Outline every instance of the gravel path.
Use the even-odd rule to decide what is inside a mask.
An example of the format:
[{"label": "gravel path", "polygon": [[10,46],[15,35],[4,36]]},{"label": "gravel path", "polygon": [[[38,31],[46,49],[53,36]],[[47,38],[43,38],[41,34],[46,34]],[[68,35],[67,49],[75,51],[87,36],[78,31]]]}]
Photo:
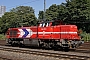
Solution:
[{"label": "gravel path", "polygon": [[[4,51],[0,50],[0,57],[2,57],[14,60],[64,60],[64,59],[61,59],[56,58],[52,57],[48,57],[37,55],[28,54],[20,53],[12,52]],[[67,60],[69,59],[65,59],[65,60]]]},{"label": "gravel path", "polygon": [[[0,57],[3,57],[14,60],[69,60],[71,59],[66,59],[60,58],[60,59],[52,57],[49,57],[37,55],[28,54],[22,53],[11,52],[5,51],[0,50]],[[69,53],[75,55],[74,53],[76,52],[64,52],[58,51],[60,52],[56,51],[56,53],[68,54]],[[78,55],[82,56],[86,56],[90,57],[90,54],[85,54],[87,53],[83,54],[85,53],[78,53]],[[5,44],[5,41],[0,41],[1,44]],[[47,50],[46,49],[46,51],[47,51]],[[52,53],[52,50],[51,51]],[[1,60],[1,59],[0,58],[0,60]],[[90,60],[90,59],[89,58],[89,60]]]}]

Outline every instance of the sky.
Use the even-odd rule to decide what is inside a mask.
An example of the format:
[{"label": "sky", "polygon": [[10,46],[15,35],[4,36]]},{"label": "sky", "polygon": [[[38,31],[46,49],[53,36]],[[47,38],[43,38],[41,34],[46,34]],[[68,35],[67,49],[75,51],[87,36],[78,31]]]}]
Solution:
[{"label": "sky", "polygon": [[[44,10],[44,0],[0,0],[0,6],[6,6],[6,12],[9,12],[11,10],[9,9],[15,8],[19,6],[28,6],[33,7],[33,8],[35,12],[36,17],[38,17],[39,10],[40,11]],[[47,9],[53,4],[57,4],[58,5],[65,2],[65,0],[46,0],[46,9]]]}]

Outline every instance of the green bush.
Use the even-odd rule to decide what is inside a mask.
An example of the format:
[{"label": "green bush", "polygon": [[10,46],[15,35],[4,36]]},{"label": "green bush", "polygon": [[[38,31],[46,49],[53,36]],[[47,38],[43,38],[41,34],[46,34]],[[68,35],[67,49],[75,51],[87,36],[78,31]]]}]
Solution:
[{"label": "green bush", "polygon": [[90,33],[83,32],[79,35],[83,38],[81,39],[85,41],[90,41]]},{"label": "green bush", "polygon": [[0,34],[0,40],[5,40],[5,35],[4,34]]}]

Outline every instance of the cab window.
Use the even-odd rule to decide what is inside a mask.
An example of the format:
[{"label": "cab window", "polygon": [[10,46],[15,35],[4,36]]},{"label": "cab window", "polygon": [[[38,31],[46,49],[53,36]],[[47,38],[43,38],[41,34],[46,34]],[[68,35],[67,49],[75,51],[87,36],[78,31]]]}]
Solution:
[{"label": "cab window", "polygon": [[48,27],[49,25],[49,23],[42,23],[38,26],[41,27]]}]

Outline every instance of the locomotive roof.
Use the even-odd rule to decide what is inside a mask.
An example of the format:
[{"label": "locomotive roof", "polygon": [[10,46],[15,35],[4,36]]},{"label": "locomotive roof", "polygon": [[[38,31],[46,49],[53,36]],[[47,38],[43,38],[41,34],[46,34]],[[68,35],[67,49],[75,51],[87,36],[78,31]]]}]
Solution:
[{"label": "locomotive roof", "polygon": [[55,22],[57,21],[62,22],[61,20],[57,20],[45,21],[41,20],[43,21],[37,23],[44,23]]}]

